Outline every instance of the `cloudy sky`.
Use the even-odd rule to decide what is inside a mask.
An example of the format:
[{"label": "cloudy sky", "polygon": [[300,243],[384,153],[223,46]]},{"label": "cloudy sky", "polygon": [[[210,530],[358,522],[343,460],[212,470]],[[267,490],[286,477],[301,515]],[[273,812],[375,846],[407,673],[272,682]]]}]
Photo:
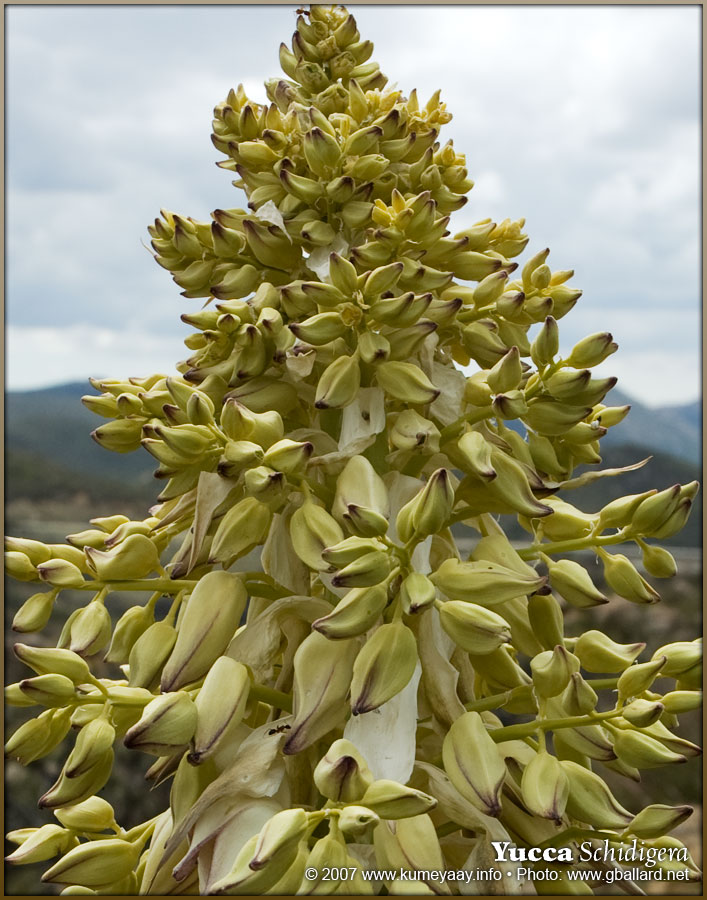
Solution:
[{"label": "cloudy sky", "polygon": [[[457,230],[483,218],[526,218],[531,253],[549,245],[553,269],[574,268],[585,296],[560,326],[564,349],[591,331],[611,330],[621,349],[603,365],[604,374],[618,374],[622,389],[649,405],[692,401],[699,394],[699,140],[700,10],[698,6],[470,7],[359,7],[352,7],[362,35],[376,42],[375,56],[391,81],[426,98],[438,87],[455,117],[446,132],[466,155],[475,185],[466,208],[455,215]],[[34,388],[95,375],[118,377],[168,371],[186,354],[179,314],[199,304],[185,299],[143,246],[147,225],[163,207],[205,220],[213,208],[243,205],[209,140],[212,108],[241,80],[254,100],[265,100],[261,81],[278,73],[277,47],[292,35],[295,6],[15,7],[6,9],[7,207],[6,377],[9,389]]]}]

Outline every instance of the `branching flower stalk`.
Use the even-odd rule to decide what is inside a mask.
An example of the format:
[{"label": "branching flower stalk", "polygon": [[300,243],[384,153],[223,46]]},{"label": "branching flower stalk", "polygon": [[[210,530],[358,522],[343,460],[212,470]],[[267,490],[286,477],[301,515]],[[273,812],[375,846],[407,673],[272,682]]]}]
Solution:
[{"label": "branching flower stalk", "polygon": [[[563,611],[569,607],[656,603],[658,592],[616,545],[638,544],[647,577],[671,577],[676,562],[656,543],[684,526],[698,488],[696,482],[624,497],[591,514],[571,504],[572,489],[636,468],[574,472],[579,465],[598,466],[600,439],[629,412],[602,402],[617,379],[595,377],[591,371],[618,348],[608,333],[591,334],[561,358],[557,323],[580,299],[570,271],[552,271],[546,248],[517,263],[528,242],[523,221],[482,221],[455,233],[449,223],[472,187],[463,156],[439,134],[451,117],[436,92],[427,102],[391,88],[345,8],[316,6],[299,16],[291,47],[280,45],[283,77],[266,82],[267,105],[248,100],[242,85],[215,108],[212,141],[247,198],[247,208],[217,209],[208,223],[166,211],[149,227],[155,258],[199,309],[183,314],[190,356],[170,375],[96,381],[84,404],[106,420],[92,435],[101,446],[123,454],[144,447],[157,461],[163,488],[148,518],[101,517],[60,545],[9,537],[5,562],[10,576],[39,586],[14,617],[15,632],[42,631],[62,590],[95,592],[67,619],[55,648],[16,643],[15,654],[31,671],[6,689],[6,701],[31,713],[6,744],[6,754],[26,766],[66,742],[67,756],[58,778],[39,801],[57,822],[12,832],[11,864],[53,860],[42,878],[69,893],[188,894],[401,893],[410,885],[365,881],[367,869],[458,870],[494,865],[490,841],[575,848],[580,840],[639,841],[665,851],[657,865],[699,873],[682,843],[668,835],[692,810],[655,803],[628,811],[603,781],[607,769],[636,781],[643,769],[683,762],[700,749],[674,733],[678,715],[700,705],[701,643],[668,643],[647,657],[645,643],[619,644],[601,630],[565,635]],[[116,745],[150,756],[149,781],[171,780],[170,808],[125,831],[100,793],[110,778]],[[602,562],[609,598],[567,553],[592,548]],[[514,548],[499,523],[498,514],[515,516],[530,537]],[[587,891],[557,862],[553,892]],[[419,893],[458,893],[457,885],[419,878]],[[89,663],[99,654],[114,667],[113,678],[96,678]],[[134,604],[114,622],[114,593],[133,593]],[[325,866],[343,873],[341,884],[321,881]],[[157,600],[172,598],[167,616],[156,619]],[[454,537],[462,532],[472,551],[464,559]]]}]

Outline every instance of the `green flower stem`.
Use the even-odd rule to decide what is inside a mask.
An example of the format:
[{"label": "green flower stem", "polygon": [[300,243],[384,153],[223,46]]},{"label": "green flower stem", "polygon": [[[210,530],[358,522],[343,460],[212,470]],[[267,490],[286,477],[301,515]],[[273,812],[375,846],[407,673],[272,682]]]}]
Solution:
[{"label": "green flower stem", "polygon": [[95,581],[86,581],[81,585],[71,588],[71,590],[88,590],[93,591],[97,589],[106,588],[111,592],[126,591],[157,591],[161,594],[175,594],[184,589],[192,589],[198,584],[197,580],[158,578],[148,578],[129,581],[113,581],[109,582]]},{"label": "green flower stem", "polygon": [[592,535],[582,538],[535,544],[517,551],[522,559],[530,559],[537,558],[540,553],[553,554],[564,553],[606,545],[622,543],[628,539],[624,531],[620,531],[613,535],[599,536]]},{"label": "green flower stem", "polygon": [[292,695],[255,683],[250,686],[249,696],[253,698],[264,702],[270,705],[284,710],[288,712],[292,712]]},{"label": "green flower stem", "polygon": [[562,728],[577,727],[595,724],[606,719],[612,718],[622,715],[620,710],[611,710],[603,713],[594,713],[586,715],[553,719],[537,720],[527,723],[522,723],[489,730],[489,734],[496,743],[521,738],[535,734],[539,731],[558,730]]},{"label": "green flower stem", "polygon": [[454,439],[460,435],[465,424],[473,424],[493,417],[495,414],[492,407],[481,409],[475,409],[474,411],[463,416],[443,428],[440,434],[440,446],[446,442]]},{"label": "green flower stem", "polygon": [[[480,712],[497,708],[502,707],[513,700],[531,695],[533,687],[532,685],[522,685],[507,691],[479,699],[465,704],[466,711],[475,711]],[[618,678],[613,678],[590,679],[586,679],[587,683],[596,690],[609,689],[615,688]]]}]

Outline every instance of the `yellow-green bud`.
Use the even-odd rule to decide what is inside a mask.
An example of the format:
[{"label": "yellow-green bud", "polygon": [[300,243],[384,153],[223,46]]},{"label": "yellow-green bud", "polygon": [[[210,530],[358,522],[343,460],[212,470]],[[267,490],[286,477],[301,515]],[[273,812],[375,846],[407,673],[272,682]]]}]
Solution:
[{"label": "yellow-green bud", "polygon": [[331,640],[351,638],[365,633],[378,621],[388,603],[388,592],[384,585],[377,584],[373,586],[354,588],[343,597],[331,613],[314,621],[311,627]]},{"label": "yellow-green bud", "polygon": [[622,709],[622,716],[626,721],[639,728],[646,727],[659,719],[666,708],[662,703],[645,699],[637,698]]},{"label": "yellow-green bud", "polygon": [[171,652],[177,638],[177,633],[173,625],[163,621],[154,623],[147,628],[134,643],[129,653],[129,683],[131,687],[149,688],[154,684]]},{"label": "yellow-green bud", "polygon": [[400,621],[379,626],[360,651],[354,663],[351,685],[351,708],[354,715],[369,712],[377,708],[399,693],[411,679],[418,661],[417,645],[414,633]]},{"label": "yellow-green bud", "polygon": [[489,735],[481,716],[476,712],[467,712],[458,718],[452,725],[444,739],[442,756],[445,771],[455,788],[478,809],[489,815],[497,817],[501,811],[501,791],[506,775],[506,763],[496,744]]},{"label": "yellow-green bud", "polygon": [[251,685],[251,680],[247,668],[242,664],[226,656],[221,656],[212,665],[196,698],[197,722],[191,750],[188,759],[191,764],[196,765],[209,758],[217,749],[220,739],[229,731],[240,723],[244,715]]},{"label": "yellow-green bud", "polygon": [[396,361],[388,361],[378,365],[376,369],[376,376],[379,385],[389,396],[404,403],[415,405],[420,405],[430,403],[438,397],[440,392],[430,381],[423,371],[417,366],[411,363]]},{"label": "yellow-green bud", "polygon": [[468,652],[479,655],[489,653],[511,640],[511,629],[507,621],[495,612],[473,603],[452,600],[439,604],[440,623],[447,634],[461,647]]},{"label": "yellow-green bud", "polygon": [[65,588],[74,588],[79,587],[84,584],[84,578],[79,568],[73,563],[67,560],[58,558],[54,558],[37,566],[37,572],[41,580],[51,584],[56,587]]},{"label": "yellow-green bud", "polygon": [[571,675],[579,671],[580,661],[562,645],[558,645],[552,650],[546,650],[536,655],[530,662],[534,688],[539,697],[552,697],[562,692],[569,683]]},{"label": "yellow-green bud", "polygon": [[598,553],[603,562],[604,577],[608,585],[620,596],[633,602],[650,604],[660,601],[660,595],[642,578],[628,558],[622,554],[610,554],[598,547]]},{"label": "yellow-green bud", "polygon": [[334,742],[314,770],[313,781],[322,795],[335,802],[350,803],[361,800],[367,789],[373,782],[373,777],[363,757],[352,743],[342,738]]},{"label": "yellow-green bud", "polygon": [[701,640],[691,642],[683,641],[671,643],[660,647],[653,655],[652,660],[664,658],[665,662],[661,670],[662,676],[673,677],[679,676],[686,672],[702,660],[702,645]]},{"label": "yellow-green bud", "polygon": [[390,780],[378,780],[371,783],[360,800],[360,804],[377,814],[380,818],[389,819],[401,819],[423,814],[434,808],[437,804],[437,799],[421,791]]},{"label": "yellow-green bud", "polygon": [[116,838],[109,839],[81,844],[64,855],[61,860],[43,874],[42,881],[61,884],[80,885],[87,887],[100,887],[108,885],[123,878],[132,871],[137,863],[140,853],[140,845]]},{"label": "yellow-green bud", "polygon": [[203,677],[218,657],[223,653],[238,627],[247,602],[247,595],[241,579],[233,573],[215,570],[202,577],[188,599],[186,611],[180,620],[176,642],[162,673],[161,684],[162,691],[175,691]]},{"label": "yellow-green bud", "polygon": [[64,807],[55,811],[54,815],[64,827],[83,832],[101,832],[115,824],[114,810],[110,803],[100,797],[94,796],[76,805]]},{"label": "yellow-green bud", "polygon": [[88,665],[82,658],[72,651],[67,649],[41,648],[18,643],[12,648],[17,658],[39,674],[58,674],[66,676],[75,684],[83,684],[91,681],[91,675]]},{"label": "yellow-green bud", "polygon": [[47,824],[37,829],[33,829],[31,833],[14,852],[5,857],[5,862],[11,865],[19,865],[40,862],[65,853],[78,843],[76,837],[69,831],[56,824]]},{"label": "yellow-green bud", "polygon": [[197,710],[189,695],[181,690],[159,695],[145,707],[139,721],[129,729],[124,739],[125,745],[131,749],[137,749],[158,756],[167,756],[184,749],[194,735],[197,722]]},{"label": "yellow-green bud", "polygon": [[584,633],[576,640],[573,651],[580,660],[583,668],[592,673],[609,673],[620,672],[629,667],[645,648],[645,643],[641,642],[623,645],[615,642],[601,631],[591,630]]},{"label": "yellow-green bud", "polygon": [[685,756],[675,753],[666,747],[659,741],[643,733],[631,730],[619,730],[616,735],[614,741],[614,749],[619,760],[638,769],[653,768],[673,763],[683,763],[687,761]]},{"label": "yellow-green bud", "polygon": [[128,579],[140,579],[160,568],[159,553],[153,540],[142,534],[131,534],[123,541],[110,550],[99,550],[87,547],[85,551],[90,569],[99,580],[106,581]]},{"label": "yellow-green bud", "polygon": [[39,631],[47,624],[51,615],[58,592],[57,589],[34,594],[25,601],[14,616],[11,629],[20,633],[29,633]]},{"label": "yellow-green bud", "polygon": [[618,345],[614,342],[611,333],[596,333],[583,339],[574,346],[566,360],[567,364],[575,368],[595,367],[618,349]]},{"label": "yellow-green bud", "polygon": [[692,815],[693,809],[688,806],[673,807],[661,804],[655,804],[646,807],[636,815],[626,828],[627,832],[639,838],[654,838],[661,837],[674,829]]},{"label": "yellow-green bud", "polygon": [[318,409],[342,408],[353,402],[358,393],[360,385],[360,368],[356,356],[341,356],[333,361],[323,372],[317,384],[314,406]]},{"label": "yellow-green bud", "polygon": [[622,673],[617,682],[617,689],[620,698],[632,698],[648,690],[655,679],[662,671],[666,663],[666,656],[661,656],[645,663],[631,665]]},{"label": "yellow-green bud", "polygon": [[412,572],[403,581],[400,588],[400,597],[403,610],[406,615],[412,615],[422,611],[432,606],[436,598],[436,590],[434,585],[426,575],[418,572]]}]

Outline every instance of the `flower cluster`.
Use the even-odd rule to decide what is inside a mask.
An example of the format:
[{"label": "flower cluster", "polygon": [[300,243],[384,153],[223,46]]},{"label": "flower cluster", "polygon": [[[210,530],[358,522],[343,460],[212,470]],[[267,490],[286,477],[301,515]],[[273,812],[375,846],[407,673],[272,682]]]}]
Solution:
[{"label": "flower cluster", "polygon": [[[12,627],[23,634],[42,630],[61,590],[88,592],[91,601],[71,613],[54,648],[16,643],[15,654],[32,672],[6,690],[6,701],[35,713],[8,739],[6,754],[28,765],[75,736],[58,778],[39,801],[59,822],[12,832],[14,864],[54,859],[42,878],[72,893],[281,894],[335,892],[339,884],[304,879],[305,868],[341,870],[343,893],[407,892],[406,885],[363,880],[367,868],[437,871],[492,865],[491,841],[556,846],[608,840],[611,846],[683,847],[669,833],[691,809],[654,804],[630,812],[612,795],[602,772],[638,779],[643,769],[683,762],[700,749],[674,732],[678,715],[700,705],[701,649],[699,642],[670,643],[644,656],[645,643],[619,644],[600,630],[565,635],[564,608],[659,601],[657,590],[617,546],[637,543],[647,576],[665,578],[677,571],[671,554],[652,541],[673,535],[687,522],[697,483],[623,497],[590,514],[571,504],[571,490],[623,470],[574,469],[600,463],[600,439],[629,412],[602,402],[616,381],[591,374],[617,347],[607,332],[590,335],[561,357],[557,323],[581,297],[568,271],[552,271],[546,249],[516,263],[527,244],[523,221],[482,221],[451,235],[449,221],[472,187],[463,156],[438,136],[450,117],[437,93],[426,102],[391,89],[345,8],[312,5],[279,55],[286,77],[265,83],[269,104],[253,103],[240,86],[215,108],[212,140],[247,197],[247,209],[218,209],[209,223],[164,211],[149,229],[155,257],[189,298],[207,298],[202,310],[184,314],[189,356],[172,375],[97,381],[85,405],[106,420],[93,434],[99,445],[122,454],[143,447],[156,459],[163,488],[147,519],[107,516],[58,545],[9,537],[5,562],[10,576],[44,586],[19,609]],[[115,742],[152,757],[148,780],[171,780],[170,808],[126,831],[99,793],[111,777]],[[567,554],[586,547],[599,555],[610,597]],[[529,536],[522,546],[509,542],[497,514],[514,515]],[[113,593],[133,592],[134,604],[115,622],[108,609]],[[99,652],[115,669],[113,678],[95,677],[88,662]],[[559,865],[562,891],[587,890]],[[455,886],[419,882],[419,893],[456,892]],[[464,559],[454,538],[462,528],[472,549]],[[162,597],[172,600],[166,616],[155,615]]]}]

